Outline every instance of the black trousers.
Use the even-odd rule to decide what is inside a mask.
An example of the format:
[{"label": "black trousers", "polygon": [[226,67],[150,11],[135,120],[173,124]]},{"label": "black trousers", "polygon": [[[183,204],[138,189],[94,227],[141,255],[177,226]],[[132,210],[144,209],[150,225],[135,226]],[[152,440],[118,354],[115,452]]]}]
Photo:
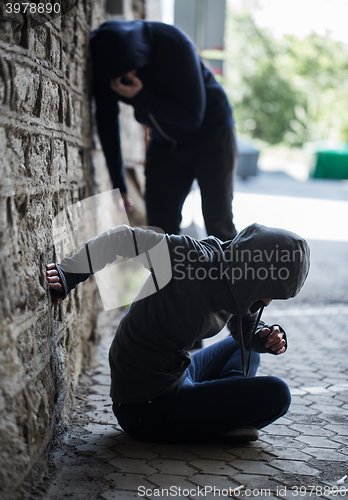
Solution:
[{"label": "black trousers", "polygon": [[213,235],[224,241],[234,238],[237,232],[233,222],[232,206],[234,174],[238,155],[234,130],[233,128],[215,134],[203,141],[193,141],[189,144],[181,145],[174,148],[151,141],[147,154],[145,171],[146,179],[146,204],[148,225],[161,228],[165,232],[171,234],[180,234],[180,228],[182,207],[186,198],[190,191],[193,181],[197,179],[201,192],[203,217],[208,235]]}]

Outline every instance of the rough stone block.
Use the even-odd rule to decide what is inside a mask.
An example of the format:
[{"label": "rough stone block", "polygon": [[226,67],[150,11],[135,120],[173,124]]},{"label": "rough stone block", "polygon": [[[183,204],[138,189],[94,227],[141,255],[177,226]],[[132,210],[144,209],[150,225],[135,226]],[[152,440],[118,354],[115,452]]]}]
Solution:
[{"label": "rough stone block", "polygon": [[67,168],[66,145],[64,140],[56,138],[53,142],[53,154],[51,174],[52,179],[55,183],[59,183],[65,180],[66,176]]},{"label": "rough stone block", "polygon": [[48,175],[50,168],[52,151],[51,150],[51,144],[46,135],[36,134],[31,136],[30,146],[28,153],[28,165],[31,176],[38,180],[42,179],[42,175]]},{"label": "rough stone block", "polygon": [[53,33],[51,33],[51,37],[50,42],[51,46],[50,57],[51,62],[54,68],[61,69],[61,42],[57,35]]},{"label": "rough stone block", "polygon": [[13,83],[14,96],[12,100],[12,108],[19,113],[30,114],[36,117],[40,115],[40,102],[41,98],[40,81],[40,72],[34,71],[31,67],[23,66],[19,61],[13,65],[14,76]]},{"label": "rough stone block", "polygon": [[55,122],[59,122],[60,97],[59,88],[58,84],[53,82],[45,77],[42,83],[42,95],[41,102],[40,117],[44,120],[49,120]]},{"label": "rough stone block", "polygon": [[48,39],[49,35],[48,30],[45,24],[40,24],[30,29],[31,33],[31,48],[34,56],[44,59],[48,59]]}]

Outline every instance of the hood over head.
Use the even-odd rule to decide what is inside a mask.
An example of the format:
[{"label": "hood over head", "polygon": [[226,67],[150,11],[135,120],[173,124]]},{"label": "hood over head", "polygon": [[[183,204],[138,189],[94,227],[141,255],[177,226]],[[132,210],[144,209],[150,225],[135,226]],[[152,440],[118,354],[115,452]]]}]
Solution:
[{"label": "hood over head", "polygon": [[231,243],[228,250],[231,254],[231,261],[229,265],[230,277],[228,281],[230,289],[237,306],[239,314],[251,314],[250,307],[261,299],[287,299],[298,294],[306,279],[309,271],[310,251],[307,242],[299,236],[287,230],[267,227],[255,223],[242,230]]},{"label": "hood over head", "polygon": [[118,21],[114,20],[105,22],[91,34],[90,43],[90,51],[95,73],[100,77],[109,80],[120,76],[130,71],[144,66],[148,64],[150,60],[151,48],[151,36],[144,21]]}]

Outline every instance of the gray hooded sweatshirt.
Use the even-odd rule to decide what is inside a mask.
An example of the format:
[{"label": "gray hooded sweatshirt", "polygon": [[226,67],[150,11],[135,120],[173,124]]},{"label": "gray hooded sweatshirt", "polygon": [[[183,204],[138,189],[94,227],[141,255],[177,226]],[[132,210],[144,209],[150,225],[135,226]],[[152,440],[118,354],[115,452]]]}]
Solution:
[{"label": "gray hooded sweatshirt", "polygon": [[[191,361],[188,351],[196,340],[215,336],[228,322],[233,336],[237,338],[240,323],[245,346],[260,352],[271,352],[264,348],[257,334],[250,340],[250,334],[256,320],[253,306],[261,299],[286,299],[296,296],[303,285],[309,270],[309,247],[305,240],[289,231],[252,224],[239,233],[235,240],[223,242],[213,236],[199,241],[188,236],[180,235],[165,235],[149,230],[121,226],[111,229],[91,240],[71,258],[64,259],[57,268],[65,289],[64,298],[77,284],[115,260],[119,256],[140,260],[152,272],[121,321],[110,349],[111,385],[111,396],[114,403],[128,404],[148,401],[172,391],[180,382]],[[243,323],[237,320],[242,315]]]}]

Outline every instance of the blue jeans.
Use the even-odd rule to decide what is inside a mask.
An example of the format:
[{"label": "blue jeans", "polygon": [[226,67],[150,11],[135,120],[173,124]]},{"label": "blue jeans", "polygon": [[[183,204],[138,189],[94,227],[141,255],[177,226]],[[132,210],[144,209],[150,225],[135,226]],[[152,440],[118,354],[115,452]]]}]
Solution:
[{"label": "blue jeans", "polygon": [[[184,378],[175,390],[150,402],[120,405],[113,404],[114,412],[122,428],[128,433],[136,438],[159,442],[179,442],[200,441],[218,436],[241,426],[253,426],[260,429],[270,424],[285,414],[290,406],[291,398],[289,388],[281,379],[271,376],[255,377],[260,360],[260,355],[252,351],[251,358],[250,374],[248,378],[243,377],[239,345],[230,337],[199,351],[192,356],[192,362],[187,370]],[[249,353],[245,352],[246,363]]]}]

